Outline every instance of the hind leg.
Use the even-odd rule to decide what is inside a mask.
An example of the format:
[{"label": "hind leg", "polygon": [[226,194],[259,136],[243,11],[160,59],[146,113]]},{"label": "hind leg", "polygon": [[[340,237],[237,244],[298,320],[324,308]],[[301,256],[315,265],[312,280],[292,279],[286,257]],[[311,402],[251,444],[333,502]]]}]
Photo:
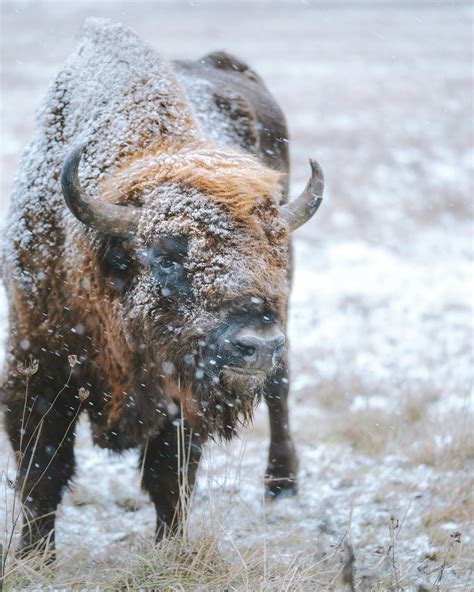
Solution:
[{"label": "hind leg", "polygon": [[51,397],[29,396],[25,405],[25,394],[10,399],[5,414],[5,424],[17,461],[17,491],[21,500],[23,515],[23,525],[21,534],[20,553],[25,554],[31,551],[49,549],[51,559],[54,555],[55,537],[54,531],[56,511],[68,483],[74,473],[74,427],[79,406],[77,399],[71,397],[66,406],[64,399],[58,400],[50,410]]},{"label": "hind leg", "polygon": [[290,433],[288,407],[289,382],[287,365],[285,360],[276,374],[266,383],[265,398],[269,411],[270,433],[270,444],[267,471],[265,477],[267,499],[273,499],[280,496],[297,494],[297,479],[298,461],[294,444]]}]

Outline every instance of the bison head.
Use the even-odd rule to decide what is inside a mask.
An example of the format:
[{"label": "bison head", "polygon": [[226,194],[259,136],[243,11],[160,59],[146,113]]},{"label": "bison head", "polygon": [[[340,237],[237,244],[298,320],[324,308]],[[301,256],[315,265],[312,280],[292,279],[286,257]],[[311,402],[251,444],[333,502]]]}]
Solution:
[{"label": "bison head", "polygon": [[311,160],[312,176],[302,195],[288,205],[281,205],[280,173],[263,166],[254,156],[207,144],[196,142],[179,147],[161,146],[159,151],[135,157],[105,179],[99,187],[100,199],[93,199],[81,186],[77,172],[84,149],[79,147],[68,156],[63,169],[62,182],[64,198],[71,212],[88,228],[101,292],[109,305],[106,316],[114,315],[116,334],[107,338],[124,343],[128,365],[122,360],[121,366],[125,369],[120,388],[127,408],[133,407],[141,424],[152,430],[160,415],[169,415],[167,408],[170,398],[180,403],[188,420],[204,429],[230,438],[238,421],[248,418],[267,380],[275,373],[285,354],[285,323],[289,278],[289,233],[309,219],[317,209],[322,199],[323,179],[319,165]]}]

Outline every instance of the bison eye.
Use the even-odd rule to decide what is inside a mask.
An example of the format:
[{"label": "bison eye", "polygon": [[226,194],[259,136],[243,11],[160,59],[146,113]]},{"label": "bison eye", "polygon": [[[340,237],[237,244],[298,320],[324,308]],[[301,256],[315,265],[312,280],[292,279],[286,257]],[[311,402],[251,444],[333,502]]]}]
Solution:
[{"label": "bison eye", "polygon": [[186,256],[186,243],[181,239],[173,237],[174,238],[163,238],[147,249],[146,256],[154,285],[165,298],[169,299],[190,297],[190,286],[186,274],[184,265]]},{"label": "bison eye", "polygon": [[165,270],[169,270],[174,267],[179,265],[178,263],[169,257],[165,256],[163,256],[158,258],[158,262],[157,262],[161,268]]}]

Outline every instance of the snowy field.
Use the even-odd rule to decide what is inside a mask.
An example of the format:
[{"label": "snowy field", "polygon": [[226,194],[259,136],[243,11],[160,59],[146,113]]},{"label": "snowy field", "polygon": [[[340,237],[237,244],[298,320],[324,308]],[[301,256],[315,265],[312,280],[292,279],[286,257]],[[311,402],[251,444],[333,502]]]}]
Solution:
[{"label": "snowy field", "polygon": [[[299,192],[308,175],[307,157],[314,156],[322,163],[327,181],[326,198],[316,218],[295,234],[295,278],[291,306],[291,423],[300,458],[300,495],[264,505],[262,480],[268,447],[267,411],[262,405],[251,428],[230,446],[207,446],[182,553],[203,553],[200,541],[217,541],[216,558],[193,564],[192,576],[175,566],[163,575],[170,554],[161,548],[159,558],[146,544],[153,535],[154,509],[139,489],[136,453],[115,457],[92,447],[86,423],[79,425],[77,447],[78,475],[58,514],[58,563],[53,570],[34,572],[25,564],[17,570],[16,587],[74,589],[261,590],[344,590],[349,541],[355,554],[355,590],[473,590],[472,476],[473,472],[472,407],[472,197],[473,193],[471,8],[468,3],[318,3],[158,2],[6,0],[2,2],[2,68],[1,217],[6,213],[10,188],[21,152],[32,133],[34,111],[53,75],[70,51],[85,16],[108,16],[132,26],[170,58],[196,56],[222,47],[250,62],[266,81],[286,112],[291,136],[293,194]],[[0,469],[14,478],[8,441],[0,432]],[[0,516],[8,515],[13,501],[3,474],[0,498]],[[3,293],[0,320],[3,334],[7,329]],[[227,578],[210,577],[213,568]],[[0,531],[8,522],[0,517]]]}]

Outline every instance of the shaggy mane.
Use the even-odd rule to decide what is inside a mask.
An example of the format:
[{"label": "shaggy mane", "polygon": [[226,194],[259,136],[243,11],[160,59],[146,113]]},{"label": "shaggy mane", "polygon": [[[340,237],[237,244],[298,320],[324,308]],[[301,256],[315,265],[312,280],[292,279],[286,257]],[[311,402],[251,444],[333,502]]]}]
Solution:
[{"label": "shaggy mane", "polygon": [[263,165],[255,156],[206,142],[192,142],[180,145],[172,144],[160,145],[157,150],[140,154],[127,161],[101,184],[100,198],[108,202],[123,203],[140,192],[168,182],[193,187],[207,195],[227,210],[237,219],[250,224],[255,208],[278,203],[281,173]]}]

